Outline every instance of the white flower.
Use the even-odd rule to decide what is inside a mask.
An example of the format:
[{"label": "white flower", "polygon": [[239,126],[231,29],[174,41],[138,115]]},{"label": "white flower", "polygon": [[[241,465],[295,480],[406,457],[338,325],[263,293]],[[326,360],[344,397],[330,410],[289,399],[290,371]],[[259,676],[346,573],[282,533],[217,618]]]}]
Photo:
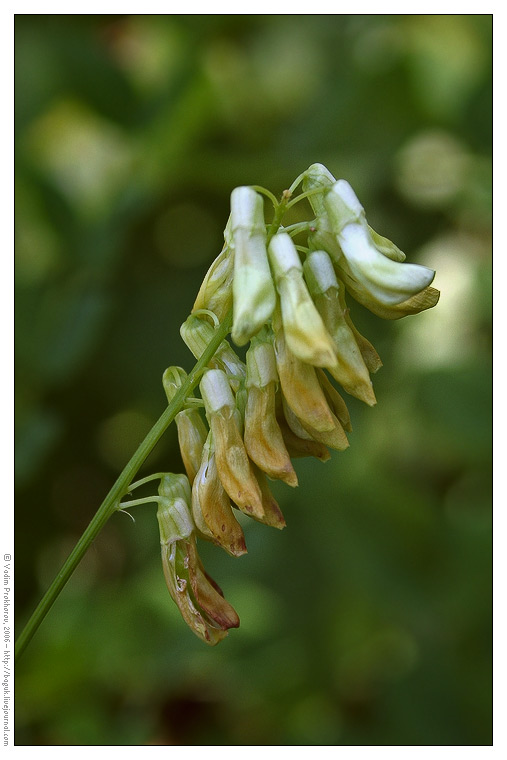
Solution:
[{"label": "white flower", "polygon": [[237,345],[245,345],[271,317],[276,303],[276,295],[267,258],[266,241],[266,231],[264,217],[262,196],[249,187],[238,187],[231,193],[231,215],[230,226],[234,256],[233,297],[233,317],[232,338]]},{"label": "white flower", "polygon": [[331,229],[335,236],[343,255],[335,262],[346,285],[352,284],[359,291],[363,290],[383,305],[390,306],[399,304],[428,287],[434,278],[436,272],[424,266],[402,262],[389,257],[385,251],[393,252],[396,247],[389,248],[387,239],[382,238],[382,252],[376,244],[366,221],[364,210],[351,187],[345,180],[340,180],[334,184],[326,195],[324,201]]}]

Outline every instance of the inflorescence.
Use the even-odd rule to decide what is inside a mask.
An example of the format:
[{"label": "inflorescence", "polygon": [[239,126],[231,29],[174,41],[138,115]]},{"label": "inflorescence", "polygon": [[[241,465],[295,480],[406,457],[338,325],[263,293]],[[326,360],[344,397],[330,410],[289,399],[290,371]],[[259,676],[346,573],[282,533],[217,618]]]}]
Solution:
[{"label": "inflorescence", "polygon": [[[236,558],[247,552],[243,530],[233,511],[238,510],[257,521],[281,529],[286,522],[269,486],[269,479],[280,479],[293,488],[299,483],[291,460],[309,455],[325,462],[330,456],[329,449],[346,450],[351,426],[347,405],[329,378],[333,378],[347,393],[372,406],[376,401],[370,376],[383,365],[374,347],[353,325],[346,302],[346,293],[382,319],[397,319],[435,306],[440,292],[430,286],[435,273],[426,267],[404,262],[405,256],[392,242],[369,228],[363,208],[346,180],[336,180],[322,164],[312,164],[283,195],[280,202],[262,188],[242,186],[232,191],[230,216],[224,234],[225,246],[206,274],[190,316],[181,327],[181,337],[196,358],[200,358],[219,324],[233,311],[231,339],[237,346],[248,346],[244,362],[225,338],[200,378],[200,398],[188,398],[175,419],[185,474],[158,473],[130,486],[129,492],[149,479],[159,479],[158,496],[119,503],[121,509],[149,501],[157,502],[163,567],[168,589],[189,627],[204,641],[213,646],[226,636],[229,628],[239,627],[239,617],[203,567],[197,551],[196,537],[211,541]],[[306,196],[316,217],[312,220],[282,228],[283,212]],[[163,384],[169,403],[188,376],[182,368],[173,366],[164,371]],[[274,221],[265,224],[263,193],[274,201]],[[293,236],[307,234],[307,245],[294,245]],[[291,201],[292,193],[302,180],[303,193]]]}]

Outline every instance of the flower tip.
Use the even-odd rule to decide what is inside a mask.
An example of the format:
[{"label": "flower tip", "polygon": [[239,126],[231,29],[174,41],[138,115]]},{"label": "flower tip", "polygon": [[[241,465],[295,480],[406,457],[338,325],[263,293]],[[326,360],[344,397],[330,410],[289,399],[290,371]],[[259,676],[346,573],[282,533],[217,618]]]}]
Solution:
[{"label": "flower tip", "polygon": [[230,547],[231,554],[236,557],[242,556],[248,553],[247,546],[246,548],[246,543],[243,539],[232,545]]},{"label": "flower tip", "polygon": [[291,487],[295,488],[299,486],[297,475],[293,469],[289,471],[280,478],[281,480]]},{"label": "flower tip", "polygon": [[376,405],[377,401],[373,387],[373,385],[371,381],[363,383],[359,391],[360,391],[357,397],[361,400],[365,402],[368,406],[372,407]]},{"label": "flower tip", "polygon": [[333,185],[336,181],[335,177],[329,171],[326,166],[321,163],[317,162],[309,166],[305,173],[305,178],[319,181],[319,184],[328,185]]}]

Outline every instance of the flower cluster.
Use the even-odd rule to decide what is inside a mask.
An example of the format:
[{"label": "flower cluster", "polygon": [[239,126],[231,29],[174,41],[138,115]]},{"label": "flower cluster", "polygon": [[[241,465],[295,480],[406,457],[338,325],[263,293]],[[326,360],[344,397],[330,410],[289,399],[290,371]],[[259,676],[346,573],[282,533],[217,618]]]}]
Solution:
[{"label": "flower cluster", "polygon": [[[307,197],[316,218],[287,228],[281,226],[283,211],[291,204],[292,190],[285,192],[270,225],[266,225],[262,193],[251,187],[238,187],[231,194],[231,214],[226,228],[224,248],[206,274],[190,316],[181,327],[182,338],[195,357],[200,359],[216,328],[233,309],[231,340],[238,346],[247,346],[244,361],[225,338],[208,365],[200,381],[200,399],[190,398],[176,417],[179,443],[186,475],[164,475],[160,482],[158,502],[163,565],[169,591],[192,630],[209,644],[215,644],[240,622],[216,584],[206,575],[196,550],[196,536],[213,542],[235,557],[246,553],[245,537],[235,510],[271,527],[284,528],[285,520],[269,486],[269,479],[278,479],[295,488],[298,482],[292,459],[309,455],[324,461],[330,458],[329,449],[346,450],[351,425],[346,403],[331,380],[335,380],[345,392],[372,406],[376,401],[370,376],[383,364],[371,343],[354,327],[346,301],[347,294],[383,319],[396,319],[435,306],[440,293],[430,286],[435,273],[424,266],[404,263],[405,256],[392,242],[376,233],[367,223],[364,210],[347,181],[335,179],[322,164],[314,164],[300,177],[304,192],[292,202]],[[163,383],[169,402],[186,379],[185,371],[172,366],[164,374]],[[295,245],[293,238],[305,233],[307,245]]]}]

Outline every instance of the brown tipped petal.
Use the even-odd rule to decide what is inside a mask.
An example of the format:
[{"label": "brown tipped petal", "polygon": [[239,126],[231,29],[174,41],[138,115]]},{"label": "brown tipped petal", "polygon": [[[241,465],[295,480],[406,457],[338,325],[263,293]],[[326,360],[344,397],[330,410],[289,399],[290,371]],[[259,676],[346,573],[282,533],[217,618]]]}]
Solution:
[{"label": "brown tipped petal", "polygon": [[199,606],[208,617],[220,628],[225,630],[239,627],[240,622],[237,614],[233,607],[226,601],[221,592],[217,590],[219,588],[206,574],[196,550],[195,540],[189,542],[189,574],[191,587],[196,600]]},{"label": "brown tipped petal", "polygon": [[263,388],[249,387],[245,416],[245,432],[244,437],[245,447],[250,458],[257,466],[271,478],[282,480],[292,487],[297,486],[298,480],[283,440],[282,434],[275,415],[275,383],[270,383]]},{"label": "brown tipped petal", "polygon": [[164,574],[167,586],[172,598],[177,605],[183,618],[192,631],[203,641],[212,646],[218,644],[227,634],[227,628],[222,626],[217,627],[198,606],[197,602],[194,598],[192,589],[188,579],[188,571],[185,566],[188,561],[189,541],[179,541],[174,543],[162,545],[162,558]]}]

